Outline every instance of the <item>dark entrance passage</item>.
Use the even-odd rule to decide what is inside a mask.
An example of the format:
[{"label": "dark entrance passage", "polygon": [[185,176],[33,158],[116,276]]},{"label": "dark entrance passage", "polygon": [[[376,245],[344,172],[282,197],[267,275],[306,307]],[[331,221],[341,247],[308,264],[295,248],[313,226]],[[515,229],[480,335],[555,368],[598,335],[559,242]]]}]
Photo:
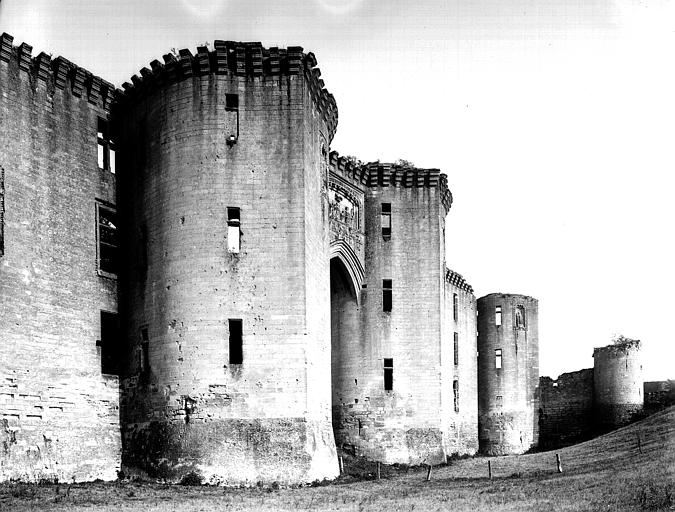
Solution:
[{"label": "dark entrance passage", "polygon": [[333,427],[338,447],[349,438],[349,427],[346,420],[345,407],[353,403],[358,395],[358,368],[362,363],[359,348],[359,314],[356,290],[353,282],[342,260],[338,257],[333,257],[330,262],[331,323],[331,366]]}]

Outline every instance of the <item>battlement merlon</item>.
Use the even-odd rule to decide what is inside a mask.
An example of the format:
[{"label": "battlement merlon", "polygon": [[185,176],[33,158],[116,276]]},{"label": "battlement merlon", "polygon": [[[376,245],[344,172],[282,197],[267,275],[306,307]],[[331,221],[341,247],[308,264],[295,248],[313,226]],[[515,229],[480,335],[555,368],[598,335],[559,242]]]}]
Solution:
[{"label": "battlement merlon", "polygon": [[333,150],[330,154],[330,171],[345,178],[359,188],[370,187],[418,187],[440,188],[441,201],[446,216],[451,206],[453,198],[447,184],[447,176],[441,173],[439,169],[423,169],[400,166],[396,164],[375,162],[364,164],[355,164],[349,159],[341,156]]},{"label": "battlement merlon", "polygon": [[396,164],[376,162],[365,164],[368,177],[367,186],[372,188],[379,187],[403,187],[410,188],[414,187],[419,188],[425,187],[432,188],[439,188],[441,203],[444,209],[444,214],[447,215],[452,204],[453,199],[447,183],[447,176],[441,173],[439,169],[422,169],[418,168],[401,166]]},{"label": "battlement merlon", "polygon": [[448,283],[468,293],[473,294],[474,292],[473,288],[465,279],[462,275],[450,269],[446,268],[445,279]]},{"label": "battlement merlon", "polygon": [[205,46],[198,46],[196,55],[187,49],[182,49],[176,54],[170,53],[163,56],[164,64],[154,59],[150,64],[150,68],[145,67],[140,70],[140,75],[131,76],[131,83],[127,82],[123,84],[124,93],[120,95],[120,101],[131,101],[137,96],[186,79],[210,74],[246,77],[304,76],[312,99],[317,109],[325,120],[329,133],[329,142],[333,139],[337,127],[338,117],[337,105],[333,95],[326,90],[314,54],[310,52],[305,54],[302,47],[290,46],[286,49],[276,47],[264,48],[260,42],[240,42],[216,40],[211,51]]},{"label": "battlement merlon", "polygon": [[47,54],[43,52],[36,57],[32,57],[32,46],[24,42],[17,47],[13,45],[13,37],[5,32],[0,38],[0,62],[5,62],[13,66],[18,66],[19,73],[27,73],[35,87],[45,86],[51,94],[58,89],[70,92],[77,97],[86,99],[90,103],[103,109],[108,112],[117,93],[113,84],[76,65],[63,57],[52,58]]}]

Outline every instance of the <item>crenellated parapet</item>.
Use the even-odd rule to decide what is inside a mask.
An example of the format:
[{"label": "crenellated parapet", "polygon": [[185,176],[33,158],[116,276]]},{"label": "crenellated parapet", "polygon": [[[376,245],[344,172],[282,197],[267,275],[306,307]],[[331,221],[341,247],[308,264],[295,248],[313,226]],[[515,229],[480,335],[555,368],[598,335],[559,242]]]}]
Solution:
[{"label": "crenellated parapet", "polygon": [[465,279],[462,275],[450,269],[446,268],[445,280],[451,285],[456,287],[468,293],[473,294],[474,292],[472,287]]},{"label": "crenellated parapet", "polygon": [[447,176],[441,173],[439,169],[422,169],[418,168],[401,166],[396,164],[375,162],[366,164],[367,180],[367,186],[372,187],[390,187],[421,188],[425,187],[430,188],[439,188],[441,200],[447,215],[452,203],[452,195],[447,184]]},{"label": "crenellated parapet", "polygon": [[330,154],[330,171],[342,177],[356,186],[361,187],[393,187],[420,188],[424,187],[440,189],[441,200],[447,215],[452,203],[452,195],[447,184],[447,176],[438,169],[424,169],[401,166],[396,164],[375,162],[364,164],[356,164],[351,159],[341,156],[333,150]]},{"label": "crenellated parapet", "polygon": [[66,91],[79,98],[83,98],[92,104],[109,111],[110,106],[116,95],[115,87],[108,82],[62,57],[53,58],[49,55],[43,52],[36,57],[32,57],[32,46],[24,42],[18,46],[13,46],[13,37],[7,33],[3,33],[0,40],[0,61],[8,63],[12,66],[17,66],[20,73],[24,73],[29,76],[32,84],[36,87],[45,86],[50,93],[60,90]]},{"label": "crenellated parapet", "polygon": [[325,119],[331,141],[337,128],[338,114],[335,98],[325,88],[314,54],[310,52],[305,54],[302,47],[292,46],[285,49],[276,47],[265,48],[258,42],[240,42],[216,40],[211,51],[207,46],[199,46],[194,54],[189,49],[182,49],[175,53],[169,53],[163,56],[163,62],[154,59],[148,67],[142,68],[138,74],[132,76],[131,81],[123,84],[124,92],[120,101],[131,101],[166,86],[193,77],[198,77],[211,74],[256,79],[265,77],[294,76],[304,76],[316,108]]},{"label": "crenellated parapet", "polygon": [[331,151],[329,157],[329,168],[331,172],[341,177],[361,190],[368,186],[368,177],[369,175],[366,166],[356,163],[350,158],[341,156],[335,151]]}]

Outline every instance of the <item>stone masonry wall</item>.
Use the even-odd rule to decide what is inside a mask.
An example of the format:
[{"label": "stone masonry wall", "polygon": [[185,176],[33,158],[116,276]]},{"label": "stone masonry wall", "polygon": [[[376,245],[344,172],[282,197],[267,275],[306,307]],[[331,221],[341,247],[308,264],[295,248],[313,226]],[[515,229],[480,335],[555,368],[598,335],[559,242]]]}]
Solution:
[{"label": "stone masonry wall", "polygon": [[4,251],[0,253],[0,481],[14,480],[35,481],[45,480],[74,481],[116,478],[121,452],[119,425],[117,376],[102,375],[99,348],[101,311],[117,312],[116,279],[97,274],[96,200],[115,205],[115,176],[97,165],[97,117],[107,118],[107,109],[112,89],[97,77],[61,58],[52,60],[44,53],[32,60],[30,45],[12,46],[12,38],[3,33],[0,46],[0,166],[4,172]]},{"label": "stone masonry wall", "polygon": [[[477,425],[478,419],[476,301],[472,288],[458,273],[448,269],[446,275],[443,300],[444,304],[443,317],[446,328],[442,343],[441,357],[443,372],[442,384],[444,435],[444,440],[447,454],[475,454],[478,450],[478,432]],[[457,333],[458,346],[457,357],[455,365],[455,333]],[[457,402],[455,402],[454,381],[457,381]],[[454,302],[457,296],[457,314],[455,319]]]},{"label": "stone masonry wall", "polygon": [[540,377],[539,448],[553,448],[572,444],[590,438],[594,431],[593,368],[561,374],[556,381],[548,377]]},{"label": "stone masonry wall", "polygon": [[[426,185],[418,186],[412,181],[390,182],[389,167],[379,167],[373,164],[365,200],[365,279],[358,311],[358,337],[340,349],[340,360],[333,367],[333,421],[337,444],[369,458],[389,463],[408,463],[437,462],[445,460],[443,435],[441,390],[443,386],[440,361],[441,327],[441,301],[444,266],[442,235],[447,206],[443,202],[447,188]],[[391,203],[391,237],[387,240],[382,236],[381,203]],[[392,281],[392,308],[390,312],[383,311],[383,282],[386,278]],[[393,390],[384,390],[384,359],[393,359]],[[425,176],[425,171],[410,170],[409,177]]]},{"label": "stone masonry wall", "polygon": [[[479,413],[478,419],[480,451],[485,454],[496,455],[524,452],[538,444],[538,411],[539,407],[538,388],[539,383],[538,364],[538,303],[536,299],[522,295],[495,293],[478,299],[478,344],[479,352],[478,375]],[[496,323],[496,307],[501,307],[501,326]],[[501,369],[497,363],[497,350],[501,350]],[[519,306],[523,308],[519,326],[517,318]]]},{"label": "stone masonry wall", "polygon": [[649,413],[655,412],[671,405],[675,405],[675,380],[667,380],[663,381],[650,381],[644,383],[644,403],[645,411]]},{"label": "stone masonry wall", "polygon": [[[256,74],[256,68],[232,69],[232,54],[225,48],[226,65],[198,75],[193,59],[189,75],[178,80],[138,84],[118,113],[122,137],[120,151],[120,195],[130,198],[123,208],[125,227],[133,238],[124,252],[128,256],[122,298],[129,315],[126,327],[131,356],[122,394],[125,465],[177,480],[190,471],[198,471],[207,481],[224,483],[297,482],[337,476],[337,460],[330,422],[329,289],[328,252],[327,171],[322,164],[321,144],[332,137],[324,117],[317,113],[310,84],[301,67],[294,72]],[[243,364],[229,362],[229,319],[243,320]],[[240,252],[228,252],[228,207],[240,208]],[[141,367],[144,328],[148,338],[148,369]],[[227,94],[238,94],[238,113],[227,109]],[[237,134],[236,144],[227,144],[230,134]],[[241,51],[254,52],[257,47],[249,46]]]},{"label": "stone masonry wall", "polygon": [[594,388],[596,423],[597,427],[600,431],[609,430],[625,425],[632,419],[635,414],[642,411],[644,403],[643,388],[641,345],[640,340],[626,340],[626,341],[595,349],[593,354],[594,360]]}]

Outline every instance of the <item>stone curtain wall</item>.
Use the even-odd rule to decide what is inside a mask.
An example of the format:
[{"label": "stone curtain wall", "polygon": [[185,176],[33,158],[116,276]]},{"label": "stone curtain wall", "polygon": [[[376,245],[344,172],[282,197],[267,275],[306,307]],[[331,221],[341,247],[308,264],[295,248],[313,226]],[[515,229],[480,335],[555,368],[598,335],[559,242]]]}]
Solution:
[{"label": "stone curtain wall", "polygon": [[668,380],[664,381],[652,381],[644,383],[644,403],[645,411],[649,413],[655,412],[671,405],[675,405],[675,380]]},{"label": "stone curtain wall", "polygon": [[556,381],[548,377],[540,377],[539,446],[542,448],[551,448],[568,445],[590,438],[594,431],[593,368],[561,374]]},{"label": "stone curtain wall", "polygon": [[0,481],[19,479],[27,481],[53,480],[74,481],[116,478],[120,463],[120,443],[117,376],[102,375],[99,350],[101,310],[116,313],[116,280],[97,274],[96,200],[115,205],[115,175],[97,167],[97,118],[107,118],[112,86],[62,58],[52,60],[44,53],[32,59],[30,45],[12,46],[12,37],[3,33],[0,46],[0,165],[4,170],[4,253],[0,255],[0,476]]}]

